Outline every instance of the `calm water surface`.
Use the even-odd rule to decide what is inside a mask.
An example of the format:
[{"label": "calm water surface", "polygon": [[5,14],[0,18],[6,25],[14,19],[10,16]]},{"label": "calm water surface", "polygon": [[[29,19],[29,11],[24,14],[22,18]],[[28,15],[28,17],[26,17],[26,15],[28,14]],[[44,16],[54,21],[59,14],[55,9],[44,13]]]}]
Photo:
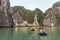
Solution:
[{"label": "calm water surface", "polygon": [[38,35],[38,31],[36,30],[33,32],[26,28],[11,28],[13,29],[9,28],[5,28],[1,29],[0,27],[0,40],[60,40],[60,29],[55,27],[56,28],[52,27],[48,27],[44,28],[48,34],[47,36],[42,36]]}]

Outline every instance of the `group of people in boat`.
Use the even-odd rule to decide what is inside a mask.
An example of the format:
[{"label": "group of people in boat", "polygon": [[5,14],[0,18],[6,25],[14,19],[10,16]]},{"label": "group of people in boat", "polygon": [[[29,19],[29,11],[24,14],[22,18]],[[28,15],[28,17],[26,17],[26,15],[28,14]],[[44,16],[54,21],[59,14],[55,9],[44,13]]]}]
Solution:
[{"label": "group of people in boat", "polygon": [[47,35],[47,34],[44,29],[41,29],[39,33],[39,35]]}]

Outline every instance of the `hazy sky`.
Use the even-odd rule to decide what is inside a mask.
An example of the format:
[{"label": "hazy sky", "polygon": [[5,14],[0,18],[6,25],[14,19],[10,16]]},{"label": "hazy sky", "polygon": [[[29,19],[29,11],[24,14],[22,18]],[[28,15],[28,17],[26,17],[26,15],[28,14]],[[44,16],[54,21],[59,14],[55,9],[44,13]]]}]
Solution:
[{"label": "hazy sky", "polygon": [[42,10],[43,11],[44,11],[49,8],[53,6],[52,5],[56,2],[60,0],[10,0],[11,6],[23,6],[27,9],[34,10],[36,8],[38,8]]}]

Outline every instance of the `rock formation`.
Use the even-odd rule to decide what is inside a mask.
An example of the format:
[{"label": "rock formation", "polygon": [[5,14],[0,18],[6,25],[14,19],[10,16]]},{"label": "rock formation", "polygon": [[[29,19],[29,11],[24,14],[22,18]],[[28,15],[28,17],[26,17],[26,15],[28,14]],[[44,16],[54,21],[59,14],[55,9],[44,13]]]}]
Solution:
[{"label": "rock formation", "polygon": [[51,7],[50,10],[49,8],[46,12],[46,15],[44,19],[43,24],[47,26],[56,26],[56,19],[54,11]]},{"label": "rock formation", "polygon": [[37,20],[37,14],[36,12],[34,19],[34,23],[33,23],[36,28],[38,28],[39,24]]},{"label": "rock formation", "polygon": [[13,20],[9,10],[10,10],[10,4],[9,0],[0,0],[0,27],[13,27]]},{"label": "rock formation", "polygon": [[13,16],[13,20],[15,24],[15,26],[22,24],[23,24],[24,21],[21,16],[20,17],[18,10]]},{"label": "rock formation", "polygon": [[52,7],[53,8],[48,8],[50,9],[46,10],[46,13],[45,11],[46,15],[44,19],[43,24],[47,26],[57,26],[57,20],[56,15],[58,15],[59,17],[60,13],[60,2],[56,2]]}]

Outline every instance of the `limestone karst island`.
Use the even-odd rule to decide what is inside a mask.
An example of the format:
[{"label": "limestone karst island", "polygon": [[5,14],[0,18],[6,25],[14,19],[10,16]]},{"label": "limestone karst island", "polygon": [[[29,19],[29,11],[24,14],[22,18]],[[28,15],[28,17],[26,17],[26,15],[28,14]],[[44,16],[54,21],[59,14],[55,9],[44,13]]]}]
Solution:
[{"label": "limestone karst island", "polygon": [[[34,10],[31,10],[24,7],[23,5],[19,5],[17,6],[16,4],[15,6],[10,6],[11,4],[10,0],[0,0],[0,40],[60,40],[60,1],[58,1],[52,4],[52,7],[49,8],[45,10],[45,12],[44,12],[40,8],[38,8],[37,5],[36,8]],[[35,1],[33,0],[34,2],[33,2],[34,3],[34,2],[37,2],[35,5],[37,4],[38,6],[39,4],[37,4],[38,3],[37,1],[39,1],[39,0]],[[24,1],[28,1],[28,0],[24,0]],[[47,3],[47,0],[46,0],[46,3]],[[44,5],[40,3],[41,5]],[[15,0],[13,0],[15,2]],[[22,2],[22,0],[20,0]],[[30,2],[32,2],[32,0]],[[46,7],[47,5],[45,5]],[[51,3],[52,3],[52,0]],[[45,2],[45,1],[44,1]],[[18,2],[17,2],[18,3]],[[49,3],[48,3],[49,4]],[[31,5],[31,4],[30,4]],[[32,6],[31,6],[32,7]],[[44,7],[44,6],[43,7]]]},{"label": "limestone karst island", "polygon": [[44,13],[38,8],[37,8],[33,11],[32,11],[28,9],[26,9],[22,6],[18,6],[10,7],[10,3],[9,0],[1,0],[0,3],[0,26],[3,27],[7,27],[20,26],[59,26],[60,22],[59,20],[60,6],[60,2],[55,3],[52,7],[52,8],[47,9],[45,13]]}]

